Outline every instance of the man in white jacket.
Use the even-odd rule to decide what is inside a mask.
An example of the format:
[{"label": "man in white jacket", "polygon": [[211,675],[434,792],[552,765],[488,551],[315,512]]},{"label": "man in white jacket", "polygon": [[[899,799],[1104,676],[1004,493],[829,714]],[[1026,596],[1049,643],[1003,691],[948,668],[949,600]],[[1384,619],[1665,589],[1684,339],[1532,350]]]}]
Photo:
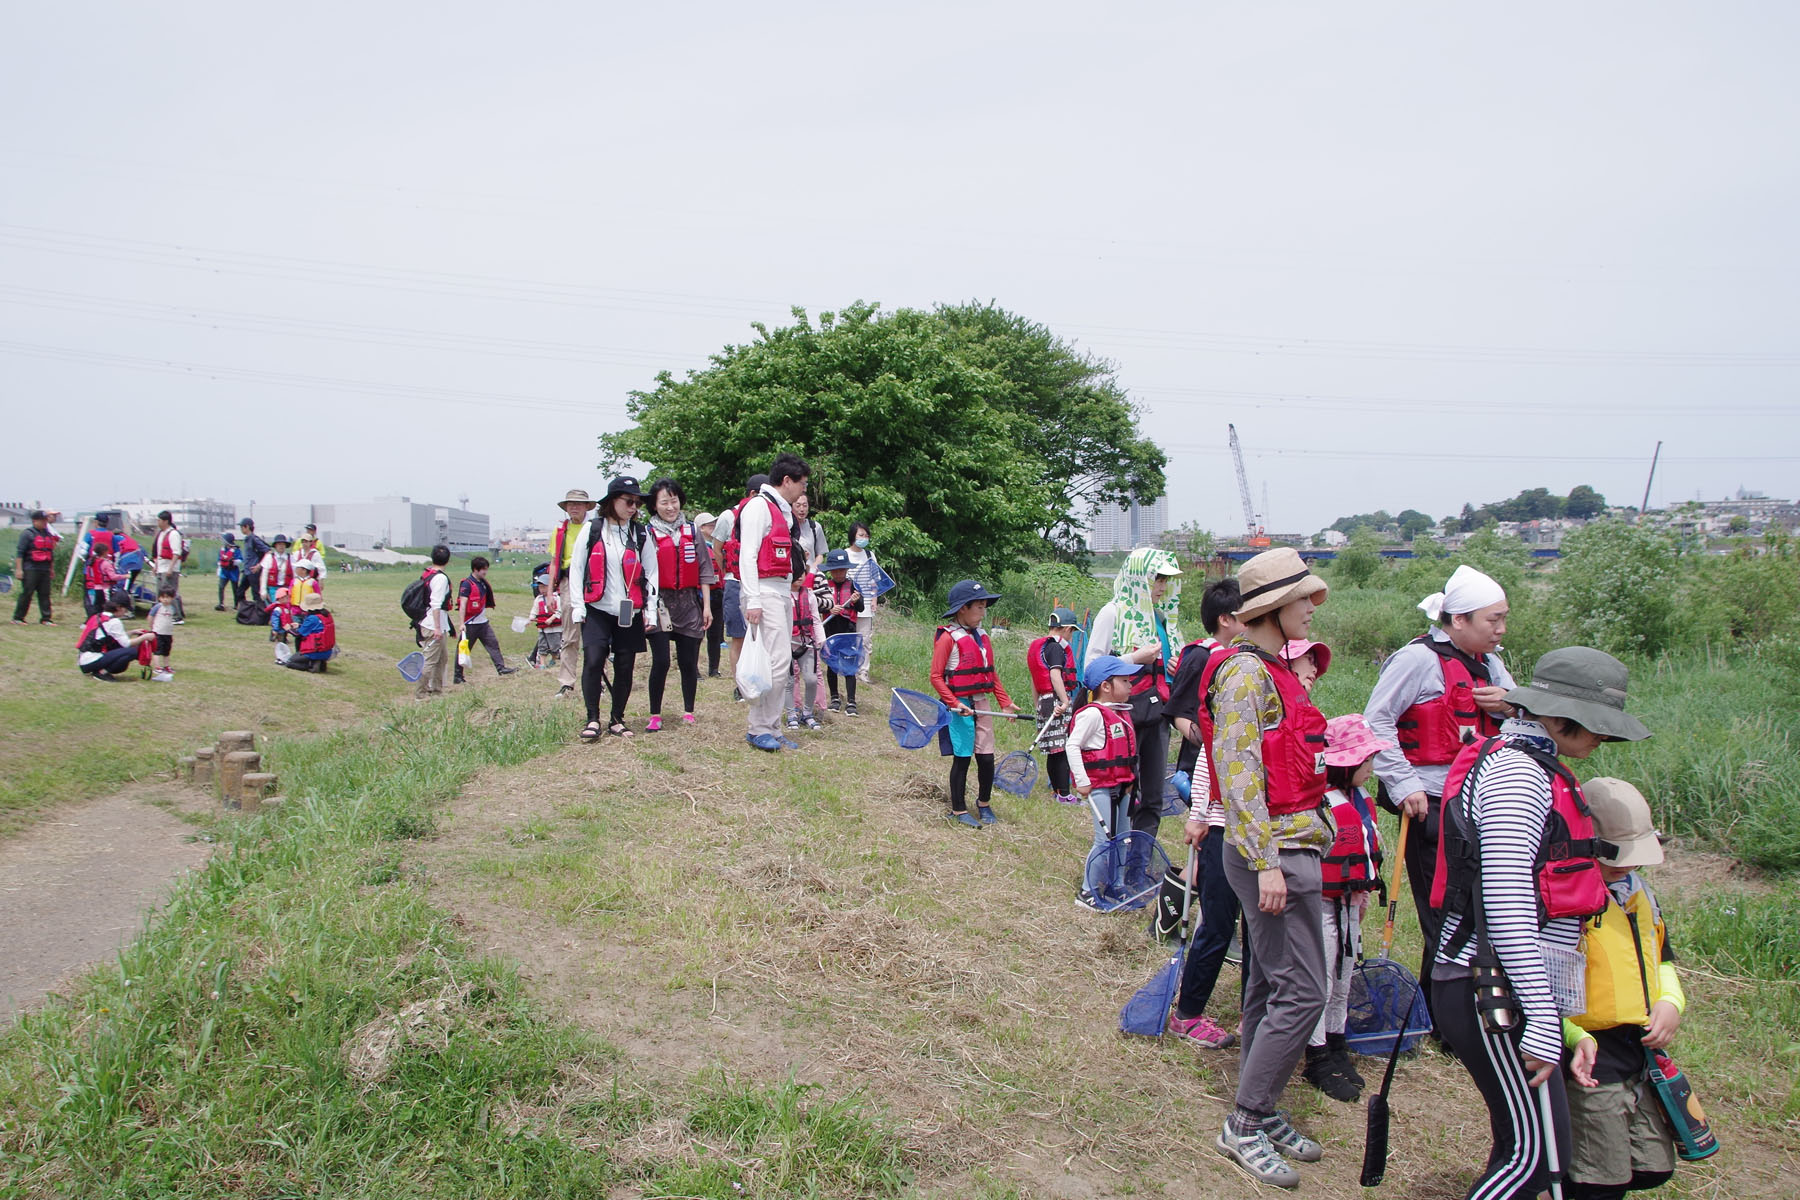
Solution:
[{"label": "man in white jacket", "polygon": [[170,510],[164,509],[157,514],[158,527],[153,544],[153,552],[158,594],[171,589],[175,591],[175,624],[184,624],[185,613],[179,589],[181,565],[187,549],[185,537],[175,525]]},{"label": "man in white jacket", "polygon": [[739,520],[741,604],[749,635],[759,641],[768,655],[776,684],[750,702],[747,741],[756,748],[770,752],[797,746],[780,735],[779,728],[786,680],[791,663],[793,548],[793,502],[805,493],[810,474],[809,466],[796,456],[782,452],[771,464],[768,483],[744,505]]}]

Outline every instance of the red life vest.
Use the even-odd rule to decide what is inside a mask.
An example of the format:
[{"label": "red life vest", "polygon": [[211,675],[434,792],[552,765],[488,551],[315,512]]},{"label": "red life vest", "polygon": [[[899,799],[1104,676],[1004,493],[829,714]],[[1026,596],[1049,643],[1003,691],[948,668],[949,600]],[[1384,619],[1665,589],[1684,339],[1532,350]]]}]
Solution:
[{"label": "red life vest", "polygon": [[238,564],[238,552],[230,546],[224,546],[219,550],[218,566],[221,571],[234,570]]},{"label": "red life vest", "polygon": [[111,557],[106,554],[97,554],[89,557],[83,569],[84,589],[105,588],[122,577],[113,565]]},{"label": "red life vest", "polygon": [[539,596],[534,604],[534,615],[537,627],[541,630],[561,626],[561,615],[554,607],[556,602],[554,597],[547,597]]},{"label": "red life vest", "polygon": [[[640,553],[643,547],[642,527],[634,523],[627,525],[622,570],[628,596],[635,610],[641,610],[644,605],[644,577]],[[598,604],[605,592],[607,558],[604,524],[597,526],[590,539],[583,598],[586,604]]]},{"label": "red life vest", "polygon": [[1159,656],[1153,663],[1148,665],[1134,677],[1130,693],[1134,698],[1154,692],[1158,702],[1166,704],[1170,696],[1170,690],[1168,678],[1164,671],[1164,660]]},{"label": "red life vest", "polygon": [[104,652],[111,640],[100,629],[101,624],[113,614],[104,611],[88,618],[77,636],[76,647],[80,652]]},{"label": "red life vest", "polygon": [[114,549],[114,535],[109,531],[101,529],[92,530],[90,545],[92,553],[99,554],[112,554]]},{"label": "red life vest", "polygon": [[26,561],[37,564],[48,564],[53,560],[56,545],[59,539],[54,534],[47,532],[34,532],[26,554]]},{"label": "red life vest", "polygon": [[154,557],[160,560],[167,559],[172,559],[176,557],[172,550],[173,540],[172,536],[176,531],[173,526],[171,529],[159,531],[153,541]]},{"label": "red life vest", "polygon": [[[1062,640],[1048,634],[1031,641],[1027,651],[1027,664],[1035,695],[1053,694],[1050,669],[1043,661],[1043,650],[1048,642]],[[1066,694],[1072,694],[1076,684],[1075,671],[1070,648],[1064,644],[1064,662],[1058,670],[1063,680]]]},{"label": "red life vest", "polygon": [[1083,749],[1080,754],[1091,786],[1114,789],[1134,783],[1137,779],[1138,757],[1137,740],[1129,708],[1113,708],[1099,704],[1088,704],[1077,710],[1076,719],[1087,709],[1097,709],[1102,715],[1105,743],[1097,750]]},{"label": "red life vest", "polygon": [[317,616],[321,622],[321,628],[315,632],[302,634],[297,641],[297,652],[301,654],[314,654],[327,652],[335,648],[335,625],[331,612],[324,610],[302,615],[301,624],[305,624],[306,616]]},{"label": "red life vest", "polygon": [[1383,858],[1378,831],[1372,811],[1359,792],[1332,806],[1332,814],[1336,828],[1335,842],[1322,860],[1322,895],[1329,899],[1376,888],[1380,882],[1380,869]]},{"label": "red life vest", "polygon": [[730,535],[723,546],[723,565],[726,578],[732,580],[738,580],[741,556],[741,519],[744,506],[760,492],[744,498],[732,509],[733,521]]},{"label": "red life vest", "polygon": [[1219,772],[1211,754],[1215,724],[1211,706],[1213,681],[1224,663],[1239,653],[1251,653],[1262,661],[1276,687],[1282,704],[1282,719],[1274,729],[1263,732],[1261,740],[1267,810],[1271,816],[1286,815],[1318,807],[1327,789],[1324,755],[1326,721],[1287,664],[1253,646],[1235,645],[1218,648],[1209,658],[1202,675],[1199,719],[1212,782],[1212,799],[1221,799]]},{"label": "red life vest", "polygon": [[827,620],[856,621],[861,608],[861,597],[853,583],[847,579],[841,582],[833,581],[828,578],[814,584],[816,594],[822,594],[822,616]]},{"label": "red life vest", "polygon": [[466,600],[465,611],[465,621],[477,617],[490,606],[490,592],[486,583],[471,576],[462,581],[460,589],[461,596]]},{"label": "red life vest", "polygon": [[945,665],[945,681],[953,695],[960,699],[995,691],[999,685],[991,643],[983,632],[958,625],[939,627],[936,637],[951,636],[956,666]]},{"label": "red life vest", "polygon": [[810,646],[817,642],[812,612],[808,609],[806,597],[809,591],[810,574],[794,594],[793,613],[791,632],[795,649],[801,648],[802,644]]},{"label": "red life vest", "polygon": [[[1552,920],[1570,917],[1585,919],[1605,911],[1609,893],[1596,857],[1610,847],[1597,836],[1595,825],[1577,780],[1559,758],[1533,747],[1513,743],[1509,746],[1528,755],[1551,776],[1552,801],[1536,851],[1537,895],[1540,927]],[[1471,814],[1472,790],[1466,786],[1483,758],[1509,744],[1497,736],[1463,747],[1446,775],[1440,834],[1431,893],[1431,906],[1463,915],[1455,943],[1439,951],[1454,956],[1470,938],[1479,934],[1471,917],[1480,881],[1479,835]]]},{"label": "red life vest", "polygon": [[1397,740],[1406,760],[1416,765],[1439,765],[1452,762],[1465,745],[1499,734],[1500,720],[1483,710],[1474,701],[1475,678],[1463,656],[1450,645],[1424,636],[1411,643],[1428,645],[1438,656],[1445,688],[1441,696],[1412,705],[1396,720]]},{"label": "red life vest", "polygon": [[284,587],[291,587],[294,579],[294,572],[291,554],[280,554],[272,551],[264,557],[263,564],[268,581],[264,586],[272,591]]},{"label": "red life vest", "polygon": [[137,644],[136,660],[141,667],[149,667],[155,652],[155,638],[143,638]]},{"label": "red life vest", "polygon": [[757,562],[760,578],[787,577],[792,573],[792,538],[789,523],[775,500],[764,497],[770,512],[770,525],[759,549]]},{"label": "red life vest", "polygon": [[666,535],[654,526],[650,527],[651,536],[655,537],[659,568],[659,589],[690,589],[699,587],[701,575],[695,529],[691,522],[681,522],[675,536]]}]

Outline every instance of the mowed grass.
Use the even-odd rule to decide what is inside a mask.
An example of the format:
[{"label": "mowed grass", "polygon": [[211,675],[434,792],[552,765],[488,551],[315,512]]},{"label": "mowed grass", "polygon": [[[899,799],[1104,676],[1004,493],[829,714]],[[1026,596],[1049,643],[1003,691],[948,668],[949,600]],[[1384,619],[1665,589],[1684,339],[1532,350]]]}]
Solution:
[{"label": "mowed grass", "polygon": [[[188,621],[174,632],[175,683],[151,683],[131,670],[120,684],[100,683],[78,673],[74,644],[83,622],[78,587],[55,603],[58,627],[38,626],[35,605],[28,626],[0,625],[0,726],[10,733],[0,745],[0,837],[70,801],[107,793],[129,782],[167,775],[177,755],[213,741],[220,729],[242,728],[279,736],[339,728],[411,691],[394,666],[414,645],[397,599],[414,570],[397,568],[328,576],[325,590],[338,627],[340,653],[325,676],[276,668],[267,629],[238,626],[232,613],[213,612],[216,578],[191,572],[182,581]],[[494,623],[509,661],[522,660],[536,633],[512,634],[508,619],[529,609],[523,567],[493,576],[499,609]],[[484,653],[473,674],[485,686],[493,686],[492,669]],[[216,562],[216,543],[201,543],[192,562]],[[466,574],[466,556],[452,561],[453,579]]]}]

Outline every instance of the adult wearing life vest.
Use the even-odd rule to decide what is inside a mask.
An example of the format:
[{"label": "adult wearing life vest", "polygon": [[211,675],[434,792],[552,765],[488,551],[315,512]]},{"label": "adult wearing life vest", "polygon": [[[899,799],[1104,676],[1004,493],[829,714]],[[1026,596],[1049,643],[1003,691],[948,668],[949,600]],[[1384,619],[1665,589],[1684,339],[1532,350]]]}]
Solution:
[{"label": "adult wearing life vest", "polygon": [[278,532],[274,536],[261,562],[258,582],[263,604],[272,606],[279,599],[278,593],[284,589],[291,589],[296,579],[296,575],[290,551],[291,541],[285,533]]},{"label": "adult wearing life vest", "polygon": [[1253,556],[1239,572],[1241,634],[1209,658],[1203,679],[1201,714],[1210,761],[1225,813],[1222,866],[1248,925],[1239,1079],[1235,1103],[1215,1146],[1260,1182],[1295,1188],[1301,1178],[1288,1159],[1310,1162],[1322,1157],[1321,1145],[1299,1133],[1278,1110],[1278,1099],[1325,1007],[1321,858],[1335,838],[1327,809],[1326,722],[1281,654],[1288,641],[1308,638],[1315,607],[1326,599],[1327,583],[1310,573],[1296,550],[1284,547]]},{"label": "adult wearing life vest", "polygon": [[[1156,835],[1160,826],[1168,752],[1168,726],[1164,713],[1183,640],[1178,625],[1181,569],[1175,556],[1167,551],[1147,547],[1132,550],[1115,578],[1113,599],[1095,614],[1088,636],[1085,665],[1104,655],[1114,655],[1146,668],[1134,679],[1131,703],[1139,757],[1138,785],[1130,816],[1132,830]],[[1134,878],[1127,881],[1128,886],[1142,882]]]},{"label": "adult wearing life vest", "polygon": [[716,579],[712,567],[712,557],[697,526],[681,519],[686,494],[676,481],[664,477],[651,486],[649,530],[658,562],[659,611],[647,636],[653,658],[648,686],[650,714],[647,733],[661,730],[661,705],[670,667],[671,641],[680,676],[684,723],[694,725],[701,643],[712,620],[711,591]]},{"label": "adult wearing life vest", "polygon": [[187,540],[174,523],[170,510],[164,509],[157,514],[157,531],[152,544],[158,595],[171,590],[175,592],[175,625],[184,624],[185,612],[179,591],[181,567],[188,554]]},{"label": "adult wearing life vest", "polygon": [[264,596],[261,592],[261,563],[271,549],[270,544],[257,534],[253,519],[246,517],[239,522],[239,531],[242,544],[242,570],[246,589],[250,597],[265,605],[272,602],[272,598]]},{"label": "adult wearing life vest", "polygon": [[123,589],[114,589],[100,601],[102,610],[88,617],[77,639],[78,669],[98,681],[112,682],[139,658],[138,643],[154,637],[150,629],[126,631],[122,622],[133,615],[133,602]]},{"label": "adult wearing life vest", "polygon": [[564,645],[574,636],[571,620],[579,616],[584,660],[582,687],[588,721],[580,735],[583,741],[595,741],[602,733],[598,706],[608,657],[612,664],[610,717],[605,732],[625,738],[633,734],[623,721],[631,689],[636,656],[644,649],[646,614],[657,609],[659,584],[657,555],[649,548],[646,527],[635,519],[645,497],[636,477],[618,476],[611,481],[596,518],[581,525],[570,565],[569,588],[581,600],[565,621]]},{"label": "adult wearing life vest", "polygon": [[[1569,1162],[1567,1101],[1559,1065],[1565,1040],[1559,1013],[1546,963],[1572,962],[1578,975],[1583,922],[1607,908],[1607,890],[1597,858],[1613,849],[1599,839],[1581,788],[1561,759],[1585,759],[1605,741],[1641,741],[1650,732],[1625,710],[1629,672],[1617,659],[1594,648],[1572,647],[1549,652],[1536,663],[1532,685],[1505,693],[1516,712],[1496,735],[1462,748],[1446,775],[1433,901],[1445,911],[1429,985],[1436,1028],[1470,1075],[1488,1107],[1494,1142],[1486,1167],[1467,1194],[1473,1200],[1537,1196],[1548,1184],[1546,1136],[1535,1088],[1548,1088],[1562,1163]],[[1593,1084],[1591,1042],[1569,1067],[1577,1083]]]},{"label": "adult wearing life vest", "polygon": [[37,598],[40,624],[54,625],[51,602],[53,565],[56,547],[62,536],[51,529],[46,511],[39,509],[31,512],[29,526],[21,532],[15,556],[14,574],[20,581],[20,594],[15,604],[12,623],[23,625],[33,597]]},{"label": "adult wearing life vest", "polygon": [[558,659],[558,698],[571,695],[579,684],[581,676],[581,615],[585,608],[569,585],[576,545],[583,537],[588,516],[594,506],[588,492],[582,489],[569,489],[560,503],[566,518],[554,529],[550,542],[550,577],[552,594],[558,598],[559,611],[563,616],[563,631]]},{"label": "adult wearing life vest", "polygon": [[740,565],[742,546],[740,523],[742,511],[770,480],[766,473],[756,473],[748,478],[744,497],[732,508],[720,514],[715,523],[714,538],[721,551],[724,585],[725,634],[730,646],[728,664],[731,674],[735,677],[737,663],[746,634],[746,624],[742,610]]},{"label": "adult wearing life vest", "polygon": [[1503,588],[1493,579],[1468,565],[1459,565],[1442,591],[1427,597],[1417,606],[1435,626],[1387,657],[1364,713],[1376,738],[1396,744],[1375,757],[1375,770],[1389,800],[1412,817],[1405,847],[1405,871],[1418,915],[1424,943],[1419,979],[1426,979],[1443,917],[1428,902],[1436,857],[1441,797],[1449,765],[1468,741],[1494,735],[1511,711],[1504,695],[1515,683],[1496,652],[1506,631],[1508,604]]},{"label": "adult wearing life vest", "polygon": [[749,703],[747,742],[761,750],[775,752],[783,746],[779,728],[783,704],[785,672],[791,663],[793,604],[791,583],[794,571],[791,503],[804,493],[811,473],[807,464],[794,455],[782,453],[772,462],[766,483],[740,506],[733,533],[739,549],[737,566],[741,582],[740,598],[745,630],[759,638],[774,667],[777,684]]}]

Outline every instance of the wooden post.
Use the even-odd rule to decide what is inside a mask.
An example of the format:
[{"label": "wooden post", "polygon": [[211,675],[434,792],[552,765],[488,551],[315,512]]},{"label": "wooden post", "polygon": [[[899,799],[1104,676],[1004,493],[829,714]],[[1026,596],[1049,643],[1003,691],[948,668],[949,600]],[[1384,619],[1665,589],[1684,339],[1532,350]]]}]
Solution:
[{"label": "wooden post", "polygon": [[239,808],[246,813],[257,811],[261,808],[265,797],[276,790],[278,778],[275,774],[263,772],[247,772],[240,781]]},{"label": "wooden post", "polygon": [[216,749],[217,757],[221,762],[226,754],[236,751],[255,751],[255,736],[253,732],[240,730],[220,732]]},{"label": "wooden post", "polygon": [[242,782],[244,775],[257,771],[261,762],[261,755],[253,751],[234,751],[225,755],[218,774],[222,804],[229,809],[241,808]]},{"label": "wooden post", "polygon": [[193,757],[191,771],[191,779],[196,786],[211,787],[214,779],[216,762],[214,749],[209,746],[196,749]]}]

